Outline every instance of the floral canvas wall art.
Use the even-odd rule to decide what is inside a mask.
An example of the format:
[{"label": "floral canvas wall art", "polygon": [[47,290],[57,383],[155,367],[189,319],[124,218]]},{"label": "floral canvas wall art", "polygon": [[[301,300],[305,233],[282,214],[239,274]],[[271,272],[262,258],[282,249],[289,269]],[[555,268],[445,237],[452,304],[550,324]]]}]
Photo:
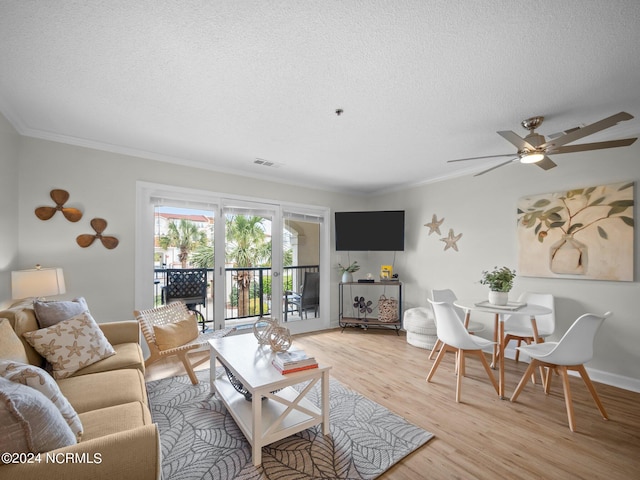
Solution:
[{"label": "floral canvas wall art", "polygon": [[519,247],[519,274],[526,276],[591,279],[621,281],[633,281],[634,259],[634,182],[626,182],[575,189],[561,192],[529,196],[519,199],[517,207],[517,232]]}]

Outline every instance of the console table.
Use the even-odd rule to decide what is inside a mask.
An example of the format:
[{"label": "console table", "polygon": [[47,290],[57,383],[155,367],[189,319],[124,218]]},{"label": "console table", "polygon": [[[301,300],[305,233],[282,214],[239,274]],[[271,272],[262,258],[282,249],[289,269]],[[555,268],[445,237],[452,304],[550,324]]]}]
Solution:
[{"label": "console table", "polygon": [[[343,331],[347,327],[358,327],[366,330],[371,327],[378,328],[393,328],[399,336],[399,331],[402,326],[402,283],[399,281],[376,281],[374,282],[339,282],[339,324]],[[344,287],[354,287],[366,289],[372,293],[377,293],[381,288],[390,287],[397,290],[398,308],[398,320],[394,322],[382,322],[376,317],[372,317],[362,318],[345,315],[344,302]],[[379,294],[377,296],[367,299],[372,301],[372,307],[377,305]],[[384,294],[387,298],[396,296]],[[348,301],[353,302],[352,297]],[[352,291],[356,288],[351,288]]]}]

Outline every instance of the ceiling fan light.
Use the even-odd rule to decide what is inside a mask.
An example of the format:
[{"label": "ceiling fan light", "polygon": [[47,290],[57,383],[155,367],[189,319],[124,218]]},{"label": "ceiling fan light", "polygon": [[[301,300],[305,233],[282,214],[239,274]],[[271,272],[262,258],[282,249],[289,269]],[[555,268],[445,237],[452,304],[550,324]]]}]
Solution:
[{"label": "ceiling fan light", "polygon": [[545,155],[543,153],[531,152],[533,153],[529,153],[522,155],[520,159],[521,163],[536,163],[544,159]]}]

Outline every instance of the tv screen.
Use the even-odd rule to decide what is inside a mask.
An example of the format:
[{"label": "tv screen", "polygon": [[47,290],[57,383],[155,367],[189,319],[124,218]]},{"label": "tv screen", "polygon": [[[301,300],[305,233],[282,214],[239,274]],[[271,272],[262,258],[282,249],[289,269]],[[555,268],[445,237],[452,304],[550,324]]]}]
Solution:
[{"label": "tv screen", "polygon": [[404,251],[404,211],[362,211],[358,212],[335,212],[335,234],[337,251]]}]

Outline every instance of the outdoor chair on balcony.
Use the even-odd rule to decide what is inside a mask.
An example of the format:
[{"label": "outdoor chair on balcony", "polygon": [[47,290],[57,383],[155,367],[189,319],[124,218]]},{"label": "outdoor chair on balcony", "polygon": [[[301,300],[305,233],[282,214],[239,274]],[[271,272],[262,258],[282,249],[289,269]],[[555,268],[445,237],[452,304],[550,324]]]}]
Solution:
[{"label": "outdoor chair on balcony", "polygon": [[285,322],[287,319],[287,315],[296,311],[303,317],[307,318],[307,310],[314,310],[314,317],[318,317],[319,305],[319,292],[320,272],[305,272],[303,287],[301,293],[293,292],[286,292],[285,305]]},{"label": "outdoor chair on balcony", "polygon": [[196,316],[198,321],[201,325],[202,332],[206,331],[206,317],[195,307],[200,305],[206,308],[207,298],[207,269],[194,268],[192,269],[166,269],[167,282],[162,292],[163,305],[178,301],[184,303]]},{"label": "outdoor chair on balcony", "polygon": [[192,383],[198,385],[198,380],[194,372],[194,368],[209,360],[209,356],[204,356],[193,364],[190,356],[195,353],[209,352],[209,340],[223,337],[235,331],[235,327],[210,331],[206,333],[199,333],[196,317],[186,306],[183,302],[174,302],[166,305],[146,310],[135,310],[134,315],[139,324],[151,355],[145,362],[145,367],[167,357],[176,356],[180,359]]}]

